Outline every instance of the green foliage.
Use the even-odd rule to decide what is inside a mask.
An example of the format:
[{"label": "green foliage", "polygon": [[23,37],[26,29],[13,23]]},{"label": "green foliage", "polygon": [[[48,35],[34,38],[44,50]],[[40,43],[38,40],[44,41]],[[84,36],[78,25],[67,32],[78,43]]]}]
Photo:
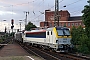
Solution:
[{"label": "green foliage", "polygon": [[1,36],[0,43],[1,43],[5,40],[5,36]]},{"label": "green foliage", "polygon": [[[85,34],[85,30],[80,26],[77,28],[73,27],[71,32],[72,36],[72,41],[71,39],[72,43],[73,45],[74,43],[74,48],[76,52],[77,49],[77,52],[84,53],[86,54],[90,52],[90,47],[89,49],[90,45],[90,41],[86,33]],[[87,49],[87,50],[86,51],[86,49]]]},{"label": "green foliage", "polygon": [[27,24],[25,30],[31,30],[31,28],[36,28],[36,27],[33,23],[29,22],[28,25]]},{"label": "green foliage", "polygon": [[[86,54],[90,53],[90,6],[86,5],[85,7],[84,5],[84,10],[81,12],[83,13],[82,18],[83,22],[85,26],[85,30],[80,26],[77,28],[73,27],[71,32],[72,36],[72,44],[74,44],[74,49],[78,51],[77,52]],[[89,4],[90,2],[90,1],[88,2]]]},{"label": "green foliage", "polygon": [[[88,37],[89,39],[90,37],[90,6],[89,5],[85,5],[87,6],[84,6],[84,10],[82,11],[83,15],[82,14],[83,22],[85,25],[85,30]],[[89,1],[88,3],[90,3]]]},{"label": "green foliage", "polygon": [[1,41],[2,39],[4,41],[6,37],[5,35],[1,37]]},{"label": "green foliage", "polygon": [[0,39],[0,43],[4,42],[2,41],[4,40]]},{"label": "green foliage", "polygon": [[80,26],[77,28],[76,29],[74,25],[71,32],[72,36],[72,41],[71,42],[75,45],[79,45],[80,43],[79,44],[80,40],[79,37],[80,39],[80,37],[84,32],[83,28]]},{"label": "green foliage", "polygon": [[13,32],[9,35],[12,36],[14,37],[15,32]]},{"label": "green foliage", "polygon": [[[86,54],[90,53],[90,47],[89,49],[90,45],[90,6],[86,5],[84,8],[83,12],[82,10],[83,16],[82,17],[84,25],[85,25],[85,30],[80,26],[77,28],[73,27],[71,32],[72,36],[72,43],[74,44],[75,48],[73,49],[77,50],[77,52]],[[89,2],[90,4],[90,1]]]},{"label": "green foliage", "polygon": [[75,26],[73,26],[71,32],[72,38],[71,43],[72,41],[72,44],[76,45],[77,41],[78,36],[77,38],[76,34],[77,34]]},{"label": "green foliage", "polygon": [[86,44],[82,44],[84,45],[81,45],[77,48],[79,53],[89,54],[90,53],[88,48]]}]

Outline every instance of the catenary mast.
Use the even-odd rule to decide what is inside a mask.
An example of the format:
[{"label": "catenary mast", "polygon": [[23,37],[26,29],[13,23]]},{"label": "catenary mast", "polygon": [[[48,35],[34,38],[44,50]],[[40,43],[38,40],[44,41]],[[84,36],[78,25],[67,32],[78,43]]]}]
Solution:
[{"label": "catenary mast", "polygon": [[57,25],[59,26],[59,0],[55,0],[55,14],[54,21],[55,19],[54,24],[54,26],[58,26]]}]

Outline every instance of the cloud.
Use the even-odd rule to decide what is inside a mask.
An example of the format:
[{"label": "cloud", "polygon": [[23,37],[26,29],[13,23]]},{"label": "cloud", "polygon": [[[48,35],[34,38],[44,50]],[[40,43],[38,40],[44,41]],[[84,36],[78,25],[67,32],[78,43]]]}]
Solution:
[{"label": "cloud", "polygon": [[33,0],[0,0],[0,3],[11,5],[19,4],[22,3],[33,2]]},{"label": "cloud", "polygon": [[[55,9],[55,0],[0,0],[0,20],[4,20],[4,19],[8,21],[7,23],[9,23],[9,25],[12,18],[15,20],[15,27],[16,25],[15,29],[17,27],[16,24],[19,24],[19,20],[23,20],[26,18],[26,13],[25,15],[24,11],[29,11],[28,20],[29,21],[33,22],[36,26],[39,26],[40,22],[45,20],[44,17],[45,19],[45,15],[40,13],[41,12],[45,12],[46,9],[51,9],[51,11],[54,11]],[[70,13],[72,17],[74,15],[78,16],[76,15],[81,15],[81,12],[86,4],[87,4],[87,1],[86,0],[82,0],[73,4],[72,3],[76,1],[79,1],[77,0],[68,0],[70,1],[66,0],[59,0],[60,4],[59,2],[59,10],[68,10]],[[66,5],[66,7],[62,7],[65,5]],[[24,21],[23,22],[22,24],[24,24]],[[37,21],[40,20],[42,21]],[[63,2],[60,2],[61,1]]]},{"label": "cloud", "polygon": [[9,11],[0,11],[0,15],[10,14],[14,14],[13,15],[17,13]]},{"label": "cloud", "polygon": [[[7,32],[12,31],[11,28],[11,24],[7,23],[9,22],[3,21],[1,23],[0,21],[0,26],[3,26],[1,27],[0,27],[0,31],[4,32],[5,30],[5,26],[7,30]],[[14,24],[14,29],[13,27],[14,32],[18,29],[20,29],[20,24]],[[21,27],[23,31],[24,29],[24,25],[21,24]]]}]

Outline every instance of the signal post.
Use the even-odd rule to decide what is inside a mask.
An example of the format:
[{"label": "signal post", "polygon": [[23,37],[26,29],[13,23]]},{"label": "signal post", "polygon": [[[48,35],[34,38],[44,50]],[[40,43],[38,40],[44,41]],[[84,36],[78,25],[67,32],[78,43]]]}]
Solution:
[{"label": "signal post", "polygon": [[11,25],[12,33],[13,38],[14,37],[13,30],[14,26],[13,23],[14,25],[14,20],[12,18],[11,22],[12,26]]}]

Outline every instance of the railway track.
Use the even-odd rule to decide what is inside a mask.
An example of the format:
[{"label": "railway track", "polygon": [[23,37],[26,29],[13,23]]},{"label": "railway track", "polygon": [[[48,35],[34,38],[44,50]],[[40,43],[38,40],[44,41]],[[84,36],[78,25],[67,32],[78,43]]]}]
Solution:
[{"label": "railway track", "polygon": [[44,60],[90,60],[90,58],[86,58],[84,57],[85,58],[71,54],[66,54],[68,53],[64,54],[59,53],[55,52],[49,51],[43,49],[30,46],[25,46],[27,45],[20,44],[21,46],[22,47],[29,53],[33,55],[35,55],[42,58]]},{"label": "railway track", "polygon": [[42,51],[34,47],[29,46],[25,46],[21,45],[21,47],[23,47],[27,52],[31,54],[39,57],[43,59],[44,60],[62,60],[60,59],[59,59],[53,56]]}]

